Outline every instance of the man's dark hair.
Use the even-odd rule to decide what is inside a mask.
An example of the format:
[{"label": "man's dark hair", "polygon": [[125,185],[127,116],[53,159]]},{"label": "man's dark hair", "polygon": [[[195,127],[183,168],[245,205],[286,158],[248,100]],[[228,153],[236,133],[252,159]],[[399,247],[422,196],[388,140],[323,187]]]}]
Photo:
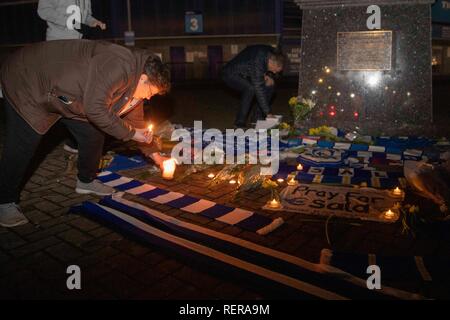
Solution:
[{"label": "man's dark hair", "polygon": [[278,48],[274,49],[269,53],[269,59],[275,62],[279,65],[284,65],[286,59],[282,51]]},{"label": "man's dark hair", "polygon": [[151,84],[159,88],[160,92],[159,94],[162,95],[166,94],[170,91],[171,87],[170,76],[170,70],[167,64],[164,64],[158,56],[152,54],[147,60],[144,66],[144,72],[148,77]]}]

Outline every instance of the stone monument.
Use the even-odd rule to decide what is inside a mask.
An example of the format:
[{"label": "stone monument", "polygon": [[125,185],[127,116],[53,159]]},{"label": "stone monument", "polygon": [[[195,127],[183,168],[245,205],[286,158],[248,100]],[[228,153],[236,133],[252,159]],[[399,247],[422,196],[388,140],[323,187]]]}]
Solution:
[{"label": "stone monument", "polygon": [[387,135],[404,134],[419,134],[427,131],[432,122],[431,15],[431,0],[295,0],[303,11],[302,34],[302,49],[299,84],[299,95],[306,98],[312,98],[317,102],[310,125],[320,125],[324,124],[347,129],[355,129],[367,134]]}]

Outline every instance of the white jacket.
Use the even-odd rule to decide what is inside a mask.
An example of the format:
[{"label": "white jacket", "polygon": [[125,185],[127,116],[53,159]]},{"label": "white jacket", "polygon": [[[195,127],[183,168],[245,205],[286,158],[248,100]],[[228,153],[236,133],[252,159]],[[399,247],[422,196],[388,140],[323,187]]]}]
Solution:
[{"label": "white jacket", "polygon": [[46,34],[46,40],[48,41],[52,40],[71,39],[81,39],[83,35],[75,30],[71,30],[67,28],[67,22],[71,14],[67,13],[68,6],[75,5],[80,6],[81,16],[81,22],[89,26],[97,20],[92,16],[91,5],[91,0],[39,0],[38,7],[38,13],[39,17],[46,21],[48,26]]}]

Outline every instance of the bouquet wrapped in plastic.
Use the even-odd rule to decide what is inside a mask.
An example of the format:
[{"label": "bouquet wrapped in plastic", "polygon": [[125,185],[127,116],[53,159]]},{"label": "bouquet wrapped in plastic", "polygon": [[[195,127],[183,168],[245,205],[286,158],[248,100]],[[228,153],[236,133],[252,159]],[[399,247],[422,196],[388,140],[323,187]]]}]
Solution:
[{"label": "bouquet wrapped in plastic", "polygon": [[430,199],[438,205],[439,205],[441,212],[448,212],[448,206],[450,202],[450,160],[441,165],[432,165],[422,161],[421,162],[415,161],[405,161],[404,168],[404,174],[410,185],[421,195],[426,198]]}]

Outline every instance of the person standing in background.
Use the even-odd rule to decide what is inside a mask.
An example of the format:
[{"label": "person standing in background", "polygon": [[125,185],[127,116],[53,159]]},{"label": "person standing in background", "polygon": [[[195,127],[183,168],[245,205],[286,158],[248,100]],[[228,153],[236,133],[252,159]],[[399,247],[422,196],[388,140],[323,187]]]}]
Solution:
[{"label": "person standing in background", "polygon": [[[92,16],[91,4],[91,0],[39,0],[38,7],[38,13],[39,17],[47,22],[46,41],[60,40],[81,39],[87,32],[87,26],[93,28],[99,27],[102,31],[106,29],[106,24],[98,20]],[[74,154],[78,154],[78,146],[73,136],[66,139],[64,146],[64,150]],[[81,17],[79,23],[72,18],[73,12],[69,6],[76,6],[79,8]],[[68,22],[74,24],[74,28],[70,29],[68,27]]]},{"label": "person standing in background", "polygon": [[[86,30],[85,26],[92,28],[100,27],[102,31],[106,29],[106,24],[98,20],[92,16],[91,4],[91,0],[39,0],[38,7],[38,13],[39,17],[47,22],[46,41],[58,40],[81,39]],[[68,28],[67,24],[73,13],[69,7],[71,6],[76,6],[80,8],[81,20],[78,29],[76,23],[75,24],[73,30]]]}]

